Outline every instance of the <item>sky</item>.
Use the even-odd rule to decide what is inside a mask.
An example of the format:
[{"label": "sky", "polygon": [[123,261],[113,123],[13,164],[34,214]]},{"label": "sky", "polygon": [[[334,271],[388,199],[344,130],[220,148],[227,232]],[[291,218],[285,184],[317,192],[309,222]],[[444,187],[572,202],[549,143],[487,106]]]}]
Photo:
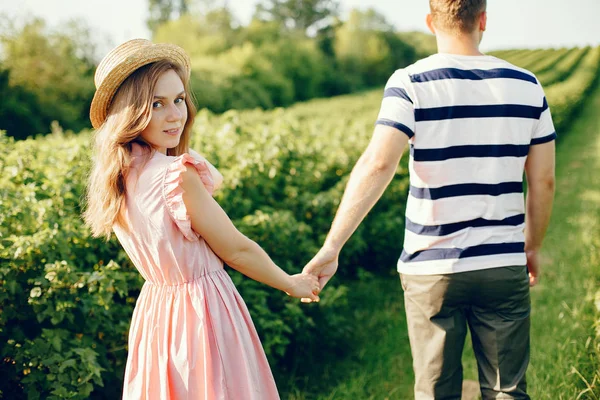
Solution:
[{"label": "sky", "polygon": [[[488,0],[488,25],[481,47],[482,51],[516,48],[530,48],[567,47],[591,45],[600,45],[600,0]],[[53,28],[72,19],[82,20],[92,29],[93,35],[100,48],[108,50],[121,42],[134,38],[151,38],[145,22],[148,12],[147,0],[0,0],[0,18],[18,19],[28,15],[42,17]],[[353,8],[365,9],[372,8],[385,15],[398,31],[426,30],[425,17],[428,11],[428,0],[340,0],[343,18]],[[227,2],[228,6],[241,23],[245,24],[251,19],[257,0],[220,0]]]}]

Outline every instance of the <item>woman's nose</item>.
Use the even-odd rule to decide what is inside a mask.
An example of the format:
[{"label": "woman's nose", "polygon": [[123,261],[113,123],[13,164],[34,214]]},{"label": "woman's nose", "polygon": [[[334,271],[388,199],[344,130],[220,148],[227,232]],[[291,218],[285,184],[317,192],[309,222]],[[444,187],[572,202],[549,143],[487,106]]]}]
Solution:
[{"label": "woman's nose", "polygon": [[177,121],[181,119],[182,117],[182,112],[177,105],[173,104],[171,104],[168,111],[167,118],[168,121]]}]

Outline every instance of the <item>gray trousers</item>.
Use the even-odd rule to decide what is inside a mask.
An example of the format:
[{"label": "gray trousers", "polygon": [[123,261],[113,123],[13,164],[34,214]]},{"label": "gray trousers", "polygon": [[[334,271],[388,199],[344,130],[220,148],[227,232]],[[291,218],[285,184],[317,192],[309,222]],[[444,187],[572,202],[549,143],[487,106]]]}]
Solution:
[{"label": "gray trousers", "polygon": [[415,378],[415,400],[445,399],[461,399],[463,373],[461,359],[468,325],[471,333],[473,348],[477,362],[482,399],[527,399],[525,373],[529,362],[530,348],[530,301],[527,268],[523,266],[497,268],[444,275],[401,275]]}]

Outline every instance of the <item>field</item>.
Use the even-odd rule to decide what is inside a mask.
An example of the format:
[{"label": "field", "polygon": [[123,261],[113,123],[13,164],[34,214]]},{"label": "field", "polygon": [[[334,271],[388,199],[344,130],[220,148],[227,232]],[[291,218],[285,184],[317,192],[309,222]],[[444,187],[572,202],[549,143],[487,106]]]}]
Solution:
[{"label": "field", "polygon": [[[128,323],[142,281],[115,240],[108,242],[91,238],[80,218],[82,196],[89,165],[90,132],[64,133],[58,128],[46,137],[16,142],[0,134],[0,227],[0,398],[118,398],[124,366]],[[401,249],[407,187],[406,160],[402,161],[390,188],[342,252],[340,273],[322,295],[322,303],[307,306],[232,272],[233,279],[248,304],[275,373],[283,399],[411,399],[412,373],[401,291],[394,265]],[[533,290],[532,360],[528,378],[532,399],[600,399],[600,256],[600,133],[598,76],[600,68],[600,47],[577,49],[511,50],[496,54],[535,73],[544,86],[559,137],[557,144],[557,193],[555,211],[544,250],[545,269],[542,284]],[[264,247],[279,265],[290,272],[300,270],[315,252],[328,229],[351,168],[369,140],[383,91],[378,90],[346,96],[312,101],[269,111],[231,111],[218,115],[202,110],[197,117],[192,146],[215,164],[225,176],[225,188],[216,198],[238,227]],[[465,350],[465,379],[476,380],[476,370],[469,346]]]}]

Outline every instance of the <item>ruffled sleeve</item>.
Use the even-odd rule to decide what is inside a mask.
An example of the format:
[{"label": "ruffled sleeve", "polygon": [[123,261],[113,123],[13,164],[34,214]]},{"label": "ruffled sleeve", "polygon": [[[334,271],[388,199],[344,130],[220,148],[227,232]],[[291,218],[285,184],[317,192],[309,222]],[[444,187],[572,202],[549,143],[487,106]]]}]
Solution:
[{"label": "ruffled sleeve", "polygon": [[217,191],[221,186],[223,181],[223,177],[219,171],[209,162],[202,156],[194,150],[190,149],[189,154],[196,160],[205,162],[213,179],[214,185],[214,191]]},{"label": "ruffled sleeve", "polygon": [[[191,219],[188,213],[182,197],[184,192],[180,185],[182,180],[181,173],[186,170],[186,164],[192,165],[197,171],[204,185],[210,194],[212,195],[215,189],[215,179],[211,173],[210,164],[204,159],[193,157],[189,153],[184,153],[176,158],[173,162],[168,165],[164,178],[163,191],[163,195],[167,209],[171,217],[186,238],[191,241],[198,241],[198,234],[194,232],[191,226]],[[218,177],[222,180],[220,173]]]}]

